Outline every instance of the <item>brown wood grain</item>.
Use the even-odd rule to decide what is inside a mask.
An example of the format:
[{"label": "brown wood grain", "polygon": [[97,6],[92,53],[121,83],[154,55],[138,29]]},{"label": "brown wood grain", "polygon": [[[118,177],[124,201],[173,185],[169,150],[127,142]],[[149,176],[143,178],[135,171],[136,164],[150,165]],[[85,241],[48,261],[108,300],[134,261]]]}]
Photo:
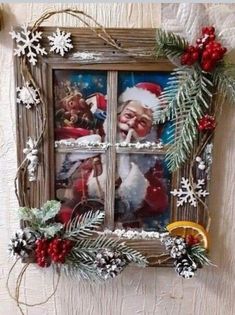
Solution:
[{"label": "brown wood grain", "polygon": [[[28,196],[29,204],[32,207],[38,207],[47,200],[55,198],[55,159],[54,136],[53,71],[58,69],[95,70],[106,70],[108,79],[107,93],[108,97],[107,127],[107,142],[113,144],[107,150],[103,151],[106,157],[107,163],[107,175],[105,197],[105,204],[104,208],[106,215],[105,225],[112,230],[114,227],[114,213],[116,154],[165,154],[167,148],[159,149],[145,149],[137,150],[133,148],[115,148],[116,138],[117,98],[117,83],[118,71],[157,71],[168,72],[175,68],[168,60],[164,59],[157,60],[153,55],[141,58],[136,58],[123,52],[118,51],[108,45],[102,40],[94,35],[89,29],[75,28],[70,28],[65,30],[72,32],[73,36],[74,51],[83,50],[100,54],[98,60],[88,61],[74,59],[72,52],[65,58],[52,54],[40,59],[36,67],[31,67],[32,74],[36,83],[39,88],[44,105],[30,111],[22,106],[17,114],[18,128],[18,162],[21,163],[22,159],[22,151],[29,136],[37,138],[43,125],[40,121],[40,113],[46,120],[46,128],[42,143],[40,147],[40,165],[38,171],[38,182],[27,183],[26,173],[19,177],[19,185],[21,197],[25,203],[27,200],[24,195]],[[119,43],[132,54],[133,52],[138,53],[144,53],[153,52],[155,48],[155,30],[151,29],[108,29],[109,34]],[[195,221],[205,226],[207,218],[205,216],[202,208],[186,205],[177,208],[176,203],[176,198],[170,197],[171,213],[171,221],[180,220]],[[163,246],[157,241],[141,241],[137,240],[133,242],[135,248],[143,252],[152,256],[161,254],[164,250]],[[182,176],[189,178],[189,172],[190,160],[186,165],[172,175],[172,188],[178,188],[180,185],[180,180]],[[15,65],[17,76],[17,86],[22,85],[22,79],[19,74],[20,72],[20,59],[15,57]],[[44,35],[43,44],[49,49],[47,36],[55,29],[46,27],[47,28],[40,28]],[[152,263],[152,265],[158,265],[158,263]],[[67,153],[70,148],[66,148]],[[74,152],[73,148],[70,152]]]}]

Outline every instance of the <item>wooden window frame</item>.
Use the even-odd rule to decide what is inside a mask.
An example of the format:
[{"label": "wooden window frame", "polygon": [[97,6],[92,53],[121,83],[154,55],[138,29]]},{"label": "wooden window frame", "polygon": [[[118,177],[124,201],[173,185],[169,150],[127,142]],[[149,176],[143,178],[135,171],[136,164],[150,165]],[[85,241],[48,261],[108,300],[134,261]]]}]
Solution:
[{"label": "wooden window frame", "polygon": [[[107,29],[107,31],[124,49],[128,49],[128,53],[117,51],[110,47],[88,29],[82,28],[60,28],[72,33],[74,49],[66,58],[58,57],[58,55],[50,54],[45,57],[40,57],[37,66],[31,68],[34,79],[44,100],[44,104],[38,105],[36,112],[27,110],[24,106],[16,105],[17,133],[17,145],[18,165],[20,165],[24,158],[23,150],[29,136],[38,138],[40,129],[45,122],[46,126],[40,149],[40,163],[38,169],[38,179],[35,183],[27,181],[26,169],[20,169],[18,178],[19,192],[19,198],[24,206],[38,207],[48,200],[55,198],[55,167],[54,162],[55,158],[54,137],[53,70],[107,70],[107,100],[108,104],[107,115],[107,125],[109,126],[107,134],[107,142],[114,144],[116,140],[117,100],[117,85],[118,71],[152,71],[171,72],[175,67],[166,59],[157,59],[146,53],[155,49],[155,29]],[[116,153],[159,154],[165,154],[165,148],[156,150],[151,149],[117,148],[111,146],[106,149],[92,149],[99,153],[105,153],[108,160],[109,167],[107,171],[106,196],[108,187],[114,187],[109,193],[109,198],[105,198],[105,211],[106,217],[105,226],[110,229],[114,227],[115,159]],[[200,206],[196,209],[189,205],[177,208],[175,198],[171,198],[171,211],[170,222],[178,220],[185,220],[194,221],[205,226],[206,218]],[[162,253],[164,249],[159,240],[128,240],[127,243],[144,254],[148,257],[153,257]],[[176,172],[172,173],[172,186],[178,187],[182,176],[189,174],[190,160]],[[49,52],[49,47],[47,38],[55,29],[50,27],[40,27],[39,30],[43,32],[42,44]],[[21,61],[16,56],[15,61],[16,86],[22,86]],[[100,57],[86,60],[73,56],[77,51],[86,51]],[[150,266],[158,266],[158,261],[150,259]],[[163,266],[170,266],[172,262],[168,261]],[[40,114],[43,119],[38,121]],[[77,149],[85,152],[85,149]]]}]

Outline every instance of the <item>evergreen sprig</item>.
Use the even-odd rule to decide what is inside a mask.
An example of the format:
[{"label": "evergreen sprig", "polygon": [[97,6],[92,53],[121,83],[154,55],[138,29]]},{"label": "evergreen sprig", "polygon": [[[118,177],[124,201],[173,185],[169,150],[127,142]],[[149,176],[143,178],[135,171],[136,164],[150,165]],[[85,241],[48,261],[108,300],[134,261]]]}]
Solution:
[{"label": "evergreen sprig", "polygon": [[100,236],[95,239],[86,239],[78,241],[71,251],[66,260],[66,265],[63,267],[66,268],[66,273],[73,274],[79,272],[82,277],[87,279],[94,280],[104,280],[97,272],[97,271],[94,267],[94,263],[96,255],[101,249],[111,250],[120,253],[128,263],[134,263],[140,266],[145,267],[147,264],[147,260],[142,254],[135,250],[127,246],[123,242],[121,243],[117,240],[104,237],[106,236]]},{"label": "evergreen sprig", "polygon": [[105,215],[103,211],[99,211],[93,212],[94,211],[89,211],[84,214],[80,216],[77,216],[65,225],[64,238],[67,238],[74,241],[89,237],[93,235],[95,230],[97,229],[103,224]]},{"label": "evergreen sprig", "polygon": [[209,107],[212,99],[212,90],[213,84],[209,75],[196,67],[192,68],[183,67],[174,71],[173,75],[163,92],[160,98],[162,106],[160,112],[158,113],[159,117],[159,122],[163,123],[167,120],[172,120],[172,125],[170,131],[169,141],[170,145],[166,153],[166,159],[169,170],[174,171],[188,158],[193,147],[194,142],[198,134],[198,121],[204,114]]},{"label": "evergreen sprig", "polygon": [[191,247],[188,253],[188,254],[190,257],[197,265],[202,267],[204,265],[212,265],[212,264],[210,260],[207,255],[207,250],[203,247],[199,245],[195,245]]},{"label": "evergreen sprig", "polygon": [[182,54],[189,44],[186,40],[178,35],[177,35],[172,32],[168,32],[161,29],[157,29],[156,36],[156,55],[157,57],[162,56],[167,56],[172,58],[181,56]]},{"label": "evergreen sprig", "polygon": [[221,106],[226,102],[228,102],[232,104],[235,103],[235,66],[231,64],[227,64],[221,63],[214,69],[212,76],[213,82],[218,92],[221,97],[222,102]]}]

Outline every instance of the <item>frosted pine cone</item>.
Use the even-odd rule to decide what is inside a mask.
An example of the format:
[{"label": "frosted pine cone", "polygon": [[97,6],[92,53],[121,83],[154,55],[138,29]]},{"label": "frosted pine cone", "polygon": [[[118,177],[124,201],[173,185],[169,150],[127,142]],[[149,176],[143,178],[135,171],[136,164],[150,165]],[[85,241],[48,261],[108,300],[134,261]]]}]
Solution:
[{"label": "frosted pine cone", "polygon": [[169,250],[170,252],[170,256],[175,259],[179,259],[181,257],[186,254],[186,245],[187,247],[185,240],[182,238],[177,236],[175,237],[168,236],[163,239],[163,240],[166,250]]},{"label": "frosted pine cone", "polygon": [[30,231],[19,230],[19,231],[15,233],[11,240],[9,244],[9,249],[10,253],[14,256],[18,256],[22,258],[28,258],[31,253],[34,250],[36,238],[34,234]]},{"label": "frosted pine cone", "polygon": [[175,263],[175,270],[178,274],[184,278],[188,279],[193,277],[194,276],[197,269],[197,267],[196,263],[187,256],[184,257],[184,258],[180,260],[176,260]]},{"label": "frosted pine cone", "polygon": [[96,258],[94,264],[97,270],[99,275],[106,280],[112,278],[113,278],[123,271],[127,264],[127,260],[123,255],[118,252],[113,251],[106,249],[102,249],[97,253]]}]

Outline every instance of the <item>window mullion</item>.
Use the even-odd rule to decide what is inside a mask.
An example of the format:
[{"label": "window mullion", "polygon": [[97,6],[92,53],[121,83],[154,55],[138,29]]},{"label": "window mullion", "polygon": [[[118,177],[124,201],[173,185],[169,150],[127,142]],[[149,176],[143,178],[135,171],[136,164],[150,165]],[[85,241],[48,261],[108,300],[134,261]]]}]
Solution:
[{"label": "window mullion", "polygon": [[106,141],[112,145],[108,147],[106,154],[106,165],[105,165],[107,172],[106,187],[105,206],[106,222],[106,227],[113,229],[114,225],[114,213],[115,191],[115,184],[116,162],[116,151],[115,147],[116,137],[117,113],[117,85],[118,71],[109,71],[107,79],[107,99],[108,107],[107,105],[106,132]]}]

